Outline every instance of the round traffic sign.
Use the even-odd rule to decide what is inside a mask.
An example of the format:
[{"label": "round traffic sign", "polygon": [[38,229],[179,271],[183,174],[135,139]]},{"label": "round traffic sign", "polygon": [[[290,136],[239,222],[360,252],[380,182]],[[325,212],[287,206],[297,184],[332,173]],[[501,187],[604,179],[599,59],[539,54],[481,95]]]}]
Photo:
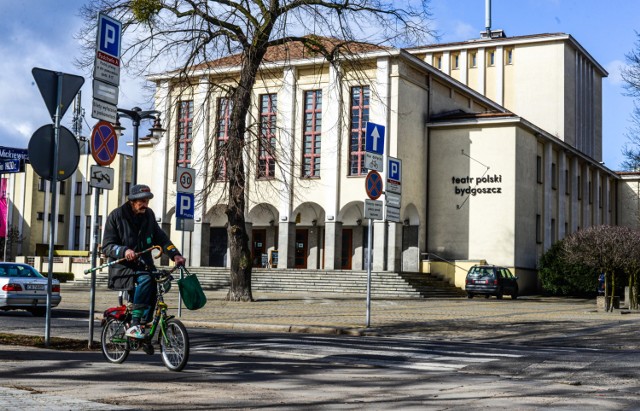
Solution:
[{"label": "round traffic sign", "polygon": [[187,171],[184,171],[180,174],[179,179],[179,183],[182,189],[188,192],[191,188],[193,181],[191,173]]},{"label": "round traffic sign", "polygon": [[117,134],[113,126],[108,121],[99,121],[94,127],[91,136],[91,153],[96,163],[102,166],[110,165],[114,160],[117,154],[118,146],[118,141]]},{"label": "round traffic sign", "polygon": [[379,198],[382,194],[383,190],[383,186],[382,179],[379,173],[375,170],[371,170],[368,174],[365,181],[365,188],[368,195],[370,199],[375,200]]},{"label": "round traffic sign", "polygon": [[[31,165],[36,173],[41,177],[50,181],[52,180],[53,158],[52,154],[54,150],[54,126],[50,124],[40,127],[32,136],[28,145],[28,155]],[[62,181],[67,179],[76,171],[79,161],[80,151],[78,143],[73,134],[65,126],[60,126],[58,140],[58,169],[55,174],[57,181]]]}]

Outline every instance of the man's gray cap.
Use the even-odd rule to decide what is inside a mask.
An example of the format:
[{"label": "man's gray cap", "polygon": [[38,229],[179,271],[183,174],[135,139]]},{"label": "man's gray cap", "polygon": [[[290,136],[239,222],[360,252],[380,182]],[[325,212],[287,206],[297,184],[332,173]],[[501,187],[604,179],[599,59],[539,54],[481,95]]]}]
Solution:
[{"label": "man's gray cap", "polygon": [[130,200],[148,199],[152,199],[154,196],[151,191],[148,185],[139,184],[131,187],[128,198]]}]

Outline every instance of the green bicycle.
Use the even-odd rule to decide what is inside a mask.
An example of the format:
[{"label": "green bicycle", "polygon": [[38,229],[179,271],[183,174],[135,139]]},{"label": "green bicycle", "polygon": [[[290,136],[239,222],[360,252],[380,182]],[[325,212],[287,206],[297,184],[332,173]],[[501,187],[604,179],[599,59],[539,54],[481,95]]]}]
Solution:
[{"label": "green bicycle", "polygon": [[129,306],[125,304],[117,307],[113,307],[106,310],[102,321],[103,326],[101,336],[102,353],[108,362],[120,364],[124,362],[131,351],[136,351],[141,348],[148,354],[153,354],[153,342],[155,337],[160,347],[163,363],[170,371],[180,371],[187,365],[189,354],[189,338],[185,327],[182,322],[167,313],[168,305],[164,302],[163,295],[169,290],[172,278],[171,274],[172,270],[152,273],[157,285],[158,290],[154,313],[153,321],[145,327],[148,331],[145,339],[137,339],[124,336],[131,320],[131,311]]}]

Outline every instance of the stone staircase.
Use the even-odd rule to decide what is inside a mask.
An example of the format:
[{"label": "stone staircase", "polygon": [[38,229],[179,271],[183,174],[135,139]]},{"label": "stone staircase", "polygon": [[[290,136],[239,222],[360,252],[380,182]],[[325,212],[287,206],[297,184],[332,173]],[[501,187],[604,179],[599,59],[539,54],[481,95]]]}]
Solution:
[{"label": "stone staircase", "polygon": [[[252,289],[256,291],[280,293],[352,294],[362,295],[366,294],[367,280],[367,271],[315,270],[302,270],[290,269],[286,270],[254,269],[252,276]],[[408,273],[372,272],[372,280],[371,293],[372,297],[401,298],[448,298],[461,297],[465,295],[464,291],[434,276],[422,273]],[[197,274],[203,288],[211,290],[220,290],[229,289],[229,268],[203,267],[188,268],[190,272]],[[106,287],[107,281],[106,271],[98,274],[96,278],[98,287]],[[73,284],[80,286],[90,286],[90,276],[74,279]]]}]

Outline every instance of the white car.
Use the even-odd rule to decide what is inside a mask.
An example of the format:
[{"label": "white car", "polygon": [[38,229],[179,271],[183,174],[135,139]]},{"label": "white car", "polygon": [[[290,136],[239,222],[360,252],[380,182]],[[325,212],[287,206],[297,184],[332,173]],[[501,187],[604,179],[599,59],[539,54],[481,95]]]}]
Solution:
[{"label": "white car", "polygon": [[[4,262],[0,264],[0,310],[8,310],[23,309],[29,311],[35,316],[43,316],[46,314],[47,292],[47,287],[48,279],[31,266],[26,264]],[[61,302],[60,289],[60,284],[58,280],[52,279],[51,308],[55,307]]]}]

